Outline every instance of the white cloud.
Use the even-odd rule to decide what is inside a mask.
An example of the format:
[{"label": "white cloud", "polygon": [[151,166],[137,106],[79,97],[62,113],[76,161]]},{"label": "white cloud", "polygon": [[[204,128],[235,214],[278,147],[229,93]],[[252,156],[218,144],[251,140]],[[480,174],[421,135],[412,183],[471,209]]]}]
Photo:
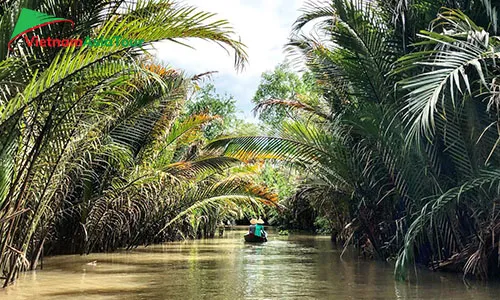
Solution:
[{"label": "white cloud", "polygon": [[214,78],[215,84],[219,92],[232,94],[237,100],[237,104],[245,117],[251,117],[251,99],[258,85],[261,73],[272,69],[285,58],[283,47],[287,40],[293,23],[300,14],[298,10],[302,7],[304,0],[188,0],[183,3],[197,7],[201,10],[217,13],[217,19],[227,19],[246,46],[249,57],[249,63],[242,72],[238,73],[234,70],[233,58],[219,46],[208,42],[192,40],[188,42],[195,50],[167,42],[157,45],[157,57],[176,68],[184,69],[191,74],[202,73],[208,71],[219,71]]}]

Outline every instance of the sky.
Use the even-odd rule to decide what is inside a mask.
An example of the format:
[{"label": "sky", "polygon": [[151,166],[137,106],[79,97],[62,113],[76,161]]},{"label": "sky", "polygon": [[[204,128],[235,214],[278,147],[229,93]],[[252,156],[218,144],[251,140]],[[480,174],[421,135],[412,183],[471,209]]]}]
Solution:
[{"label": "sky", "polygon": [[235,97],[239,117],[251,122],[257,121],[252,112],[253,105],[251,101],[260,81],[260,77],[263,72],[273,70],[275,66],[284,61],[286,56],[283,50],[289,36],[293,23],[300,14],[300,9],[303,5],[305,0],[184,0],[183,3],[197,7],[204,11],[217,13],[217,19],[225,19],[229,21],[237,35],[246,46],[249,57],[249,62],[243,71],[238,72],[234,69],[233,56],[216,44],[203,41],[191,40],[187,42],[196,49],[192,49],[169,42],[163,42],[156,46],[156,53],[157,58],[177,69],[181,69],[192,75],[203,73],[209,71],[219,72],[212,76],[213,82],[219,94],[227,93]]}]

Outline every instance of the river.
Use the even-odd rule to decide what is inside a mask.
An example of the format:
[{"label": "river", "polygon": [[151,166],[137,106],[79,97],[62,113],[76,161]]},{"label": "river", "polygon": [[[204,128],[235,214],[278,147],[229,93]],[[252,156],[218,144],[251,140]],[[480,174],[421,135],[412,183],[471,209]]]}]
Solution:
[{"label": "river", "polygon": [[408,283],[394,281],[392,264],[359,258],[353,250],[340,259],[340,250],[332,245],[328,237],[300,235],[280,236],[271,233],[269,242],[262,244],[245,244],[242,239],[243,229],[225,231],[223,238],[177,242],[138,248],[132,251],[121,251],[110,254],[101,254],[61,256],[45,258],[43,270],[24,273],[15,284],[0,292],[0,299],[70,299],[74,300],[89,299],[301,299],[498,299],[500,295],[500,283],[464,283],[459,275],[421,271],[416,282]]}]

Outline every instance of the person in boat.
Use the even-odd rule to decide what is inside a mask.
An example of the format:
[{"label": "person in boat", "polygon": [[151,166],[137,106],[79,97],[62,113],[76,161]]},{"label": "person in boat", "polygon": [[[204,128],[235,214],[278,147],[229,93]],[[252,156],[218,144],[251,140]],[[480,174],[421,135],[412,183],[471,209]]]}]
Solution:
[{"label": "person in boat", "polygon": [[257,222],[257,219],[252,218],[250,221],[249,232],[249,234],[251,234],[255,235],[255,231]]},{"label": "person in boat", "polygon": [[267,238],[267,232],[265,231],[264,224],[265,222],[260,218],[259,218],[256,223],[255,228],[255,235],[260,237]]},{"label": "person in boat", "polygon": [[251,224],[249,228],[249,233],[245,234],[244,238],[246,242],[266,242],[267,240],[267,234],[264,229],[264,225],[263,227],[264,221],[261,219],[257,220],[253,218],[250,221]]}]

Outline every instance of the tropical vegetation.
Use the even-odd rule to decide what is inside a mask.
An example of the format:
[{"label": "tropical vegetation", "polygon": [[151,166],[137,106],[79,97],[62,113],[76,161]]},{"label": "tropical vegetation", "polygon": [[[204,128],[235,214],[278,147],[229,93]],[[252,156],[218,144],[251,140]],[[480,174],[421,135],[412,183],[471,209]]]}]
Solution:
[{"label": "tropical vegetation", "polygon": [[[500,123],[499,71],[500,41],[497,6],[491,0],[332,0],[308,2],[294,26],[286,49],[289,61],[264,74],[253,101],[264,126],[252,125],[236,118],[235,100],[229,95],[219,95],[213,85],[204,82],[211,72],[191,76],[154,59],[150,51],[159,43],[175,42],[188,47],[191,38],[211,41],[234,53],[235,68],[241,70],[248,59],[244,48],[227,21],[172,0],[93,0],[89,1],[13,0],[0,3],[0,277],[7,286],[24,270],[35,269],[45,254],[104,252],[185,238],[212,237],[221,221],[265,214],[284,229],[317,229],[330,232],[334,241],[357,246],[366,255],[395,262],[395,277],[406,280],[415,263],[436,270],[455,270],[484,279],[500,273]],[[63,22],[36,29],[28,35],[56,35],[66,39],[87,36],[104,39],[119,36],[144,41],[144,45],[52,48],[30,47],[21,40],[8,47],[10,36],[22,8],[28,8],[75,21],[75,27]]]},{"label": "tropical vegetation", "polygon": [[[227,21],[218,19],[213,15],[170,0],[140,1],[106,0],[79,1],[71,0],[53,1],[43,0],[31,1],[13,0],[0,3],[0,276],[6,285],[14,281],[20,271],[36,268],[41,257],[48,254],[108,251],[121,247],[127,248],[185,237],[211,236],[219,222],[228,217],[241,217],[246,211],[256,213],[265,205],[275,205],[276,195],[253,182],[255,167],[242,165],[241,161],[201,149],[205,140],[198,132],[225,117],[202,109],[186,114],[186,103],[206,74],[191,76],[153,60],[150,51],[158,42],[176,42],[185,45],[193,38],[214,42],[233,52],[236,69],[241,69],[247,60],[245,47],[235,35]],[[7,47],[15,22],[23,7],[75,21],[74,29],[68,23],[59,23],[37,29],[29,35],[57,35],[63,38],[89,36],[93,38],[126,37],[144,41],[142,47],[117,45],[106,47],[78,47],[56,48],[29,47],[21,41],[14,42],[12,51]]]},{"label": "tropical vegetation", "polygon": [[397,278],[407,278],[415,263],[436,270],[455,270],[484,279],[499,274],[500,222],[498,202],[500,198],[500,144],[498,65],[500,50],[498,8],[493,1],[401,0],[329,0],[325,1],[309,1],[296,22],[286,49],[291,59],[314,77],[319,95],[291,93],[292,98],[259,97],[258,109],[272,116],[279,112],[290,112],[274,134],[224,137],[210,143],[208,149],[224,151],[224,156],[243,160],[264,159],[279,165],[293,166],[303,177],[294,197],[304,197],[330,225],[333,238],[348,245],[355,244],[366,253],[383,260],[395,260],[395,274]]}]

